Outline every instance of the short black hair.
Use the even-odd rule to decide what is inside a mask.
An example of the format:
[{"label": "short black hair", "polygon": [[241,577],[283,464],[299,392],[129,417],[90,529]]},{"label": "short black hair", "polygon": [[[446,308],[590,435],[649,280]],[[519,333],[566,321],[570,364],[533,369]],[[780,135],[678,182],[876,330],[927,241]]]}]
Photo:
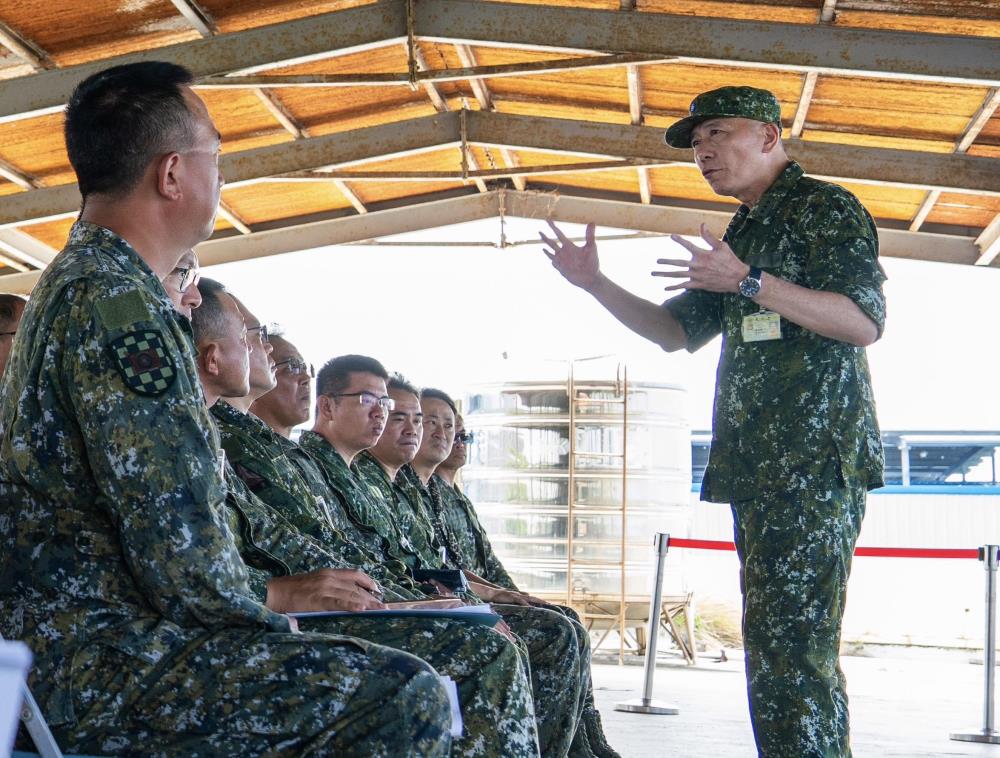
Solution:
[{"label": "short black hair", "polygon": [[442,390],[433,388],[424,388],[420,394],[421,401],[425,399],[436,399],[445,402],[456,416],[458,415],[458,410],[455,401],[447,393]]},{"label": "short black hair", "polygon": [[376,359],[364,355],[349,354],[331,359],[322,367],[317,376],[316,385],[318,395],[332,395],[341,392],[349,386],[351,373],[368,373],[373,374],[384,380],[389,380],[388,373],[382,364]]},{"label": "short black hair", "polygon": [[390,392],[394,390],[408,393],[413,395],[419,399],[421,394],[419,389],[405,378],[400,372],[395,372],[389,376],[387,383],[387,390]]},{"label": "short black hair", "polygon": [[6,332],[18,319],[18,312],[23,312],[23,308],[27,301],[21,296],[13,294],[4,293],[0,295],[0,325]]},{"label": "short black hair", "polygon": [[190,71],[173,63],[150,61],[112,67],[87,77],[76,87],[67,106],[64,131],[68,155],[78,180],[80,192],[84,198],[93,193],[117,197],[125,196],[137,186],[151,161],[158,155],[190,147],[194,139],[193,119],[181,88],[195,81]]},{"label": "short black hair", "polygon": [[192,311],[191,323],[196,346],[208,341],[217,339],[223,336],[227,327],[224,316],[224,302],[221,296],[229,294],[224,285],[213,279],[202,277],[197,284],[202,299],[200,305]]}]

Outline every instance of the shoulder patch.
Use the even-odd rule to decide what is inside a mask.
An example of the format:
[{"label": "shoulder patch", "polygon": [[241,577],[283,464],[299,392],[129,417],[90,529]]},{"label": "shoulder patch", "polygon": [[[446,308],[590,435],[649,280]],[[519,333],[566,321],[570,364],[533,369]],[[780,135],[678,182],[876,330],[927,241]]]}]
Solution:
[{"label": "shoulder patch", "polygon": [[140,321],[149,320],[151,316],[149,309],[139,291],[133,289],[119,295],[100,300],[95,304],[100,319],[105,328],[109,330],[120,329]]},{"label": "shoulder patch", "polygon": [[112,341],[109,345],[116,366],[128,387],[138,394],[150,396],[158,396],[164,393],[173,383],[176,377],[176,370],[164,346],[163,340],[159,332],[147,330],[141,330],[124,335]]}]

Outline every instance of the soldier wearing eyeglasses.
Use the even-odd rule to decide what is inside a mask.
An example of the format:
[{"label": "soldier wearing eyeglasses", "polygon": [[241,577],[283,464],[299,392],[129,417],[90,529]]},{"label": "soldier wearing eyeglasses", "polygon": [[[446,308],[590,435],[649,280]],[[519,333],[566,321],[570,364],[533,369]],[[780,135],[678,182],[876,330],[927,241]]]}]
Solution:
[{"label": "soldier wearing eyeglasses", "polygon": [[[281,386],[281,374],[304,377],[293,386],[305,386],[306,402],[294,391],[281,394],[276,416],[295,425],[308,413],[309,371],[294,346],[271,329],[259,329],[260,322],[244,304],[223,291],[218,283],[204,280],[205,302],[195,313],[194,325],[200,373],[208,404],[212,407],[228,453],[239,472],[226,462],[228,493],[226,502],[235,539],[248,568],[254,593],[271,610],[290,612],[383,609],[383,600],[407,599],[393,583],[380,584],[345,558],[342,539],[322,543],[299,529],[250,488],[288,512],[289,495],[304,499],[294,519],[301,522],[302,512],[316,513],[307,487],[288,483],[299,474],[288,458],[305,456],[295,443],[271,429],[248,410]],[[418,657],[457,683],[464,725],[464,736],[453,741],[451,754],[533,758],[538,752],[530,686],[519,648],[499,632],[463,621],[439,619],[339,617],[299,620],[302,631],[347,636],[366,648],[371,664],[365,678],[373,696],[380,670],[411,665],[398,650]],[[242,348],[247,360],[219,348],[227,339],[238,346],[245,329],[251,335]],[[390,700],[376,716],[389,725],[399,717]],[[392,751],[395,755],[411,752],[412,747],[401,741]],[[229,318],[219,318],[227,308]]]},{"label": "soldier wearing eyeglasses", "polygon": [[[163,285],[183,255],[212,233],[223,180],[219,167],[220,137],[186,70],[171,63],[143,62],[99,71],[77,86],[66,109],[66,146],[84,204],[64,249],[40,276],[20,328],[33,339],[16,340],[0,398],[0,633],[25,641],[35,654],[30,685],[57,740],[67,752],[95,754],[208,755],[391,753],[402,742],[433,755],[448,755],[450,715],[446,694],[432,670],[420,663],[388,669],[367,698],[369,660],[359,646],[339,644],[327,634],[293,635],[289,618],[268,608],[251,592],[248,573],[227,522],[219,444],[200,387],[188,319],[178,318]],[[373,718],[388,701],[396,704],[399,719],[388,726]]]}]

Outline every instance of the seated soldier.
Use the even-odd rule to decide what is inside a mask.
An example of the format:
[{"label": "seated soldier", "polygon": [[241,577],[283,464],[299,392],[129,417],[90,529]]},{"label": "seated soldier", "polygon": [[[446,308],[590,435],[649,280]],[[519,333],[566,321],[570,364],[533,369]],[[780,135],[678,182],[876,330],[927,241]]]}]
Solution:
[{"label": "seated soldier", "polygon": [[[349,355],[333,359],[324,366],[317,379],[317,413],[313,430],[302,433],[301,443],[324,467],[333,486],[347,505],[352,519],[371,528],[377,535],[371,546],[377,550],[377,542],[383,543],[386,555],[396,556],[417,546],[393,543],[395,531],[386,527],[395,523],[392,505],[381,498],[380,490],[351,465],[363,451],[375,445],[395,413],[395,399],[386,392],[387,373],[379,362],[367,356]],[[528,649],[540,744],[544,755],[566,755],[575,734],[589,682],[589,658],[586,666],[581,666],[578,634],[572,622],[555,611],[511,605],[493,605]],[[501,589],[473,583],[472,590],[488,601],[497,596],[499,604],[516,598]],[[416,396],[403,394],[403,404],[420,405]],[[436,556],[429,556],[427,563],[436,568],[440,562]]]},{"label": "seated soldier", "polygon": [[459,413],[456,418],[454,443],[450,454],[434,471],[441,497],[442,507],[441,518],[445,529],[456,537],[454,544],[458,551],[461,565],[495,585],[514,591],[519,590],[496,554],[472,504],[455,482],[456,474],[467,463],[468,447],[472,440],[472,434],[466,431],[463,416]]},{"label": "seated soldier", "polygon": [[[500,632],[461,620],[414,618],[339,617],[299,620],[303,630],[349,635],[403,650],[421,658],[457,683],[465,730],[452,746],[454,755],[538,756],[538,748],[530,686],[520,650]],[[244,561],[255,570],[257,597],[268,607],[286,612],[322,610],[362,610],[386,607],[371,594],[380,588],[369,576],[351,567],[300,532],[246,488],[241,479],[227,467],[230,491],[227,503],[234,532]],[[198,364],[207,402],[212,408],[228,400],[232,413],[247,415],[236,406],[248,407],[261,391],[266,392],[274,386],[272,349],[256,317],[215,282],[202,281],[203,303],[194,313],[194,331],[198,352]],[[251,334],[249,360],[244,353],[229,351],[219,346],[234,344],[244,329]],[[237,424],[261,425],[253,416],[237,419]],[[228,413],[220,417],[220,426],[229,426]],[[284,456],[281,447],[272,447],[272,455]]]},{"label": "seated soldier", "polygon": [[[424,417],[425,436],[412,462],[401,474],[409,482],[404,491],[418,494],[422,502],[421,506],[414,507],[414,512],[422,512],[430,522],[426,529],[432,532],[451,563],[470,573],[473,567],[464,563],[464,556],[475,553],[471,542],[474,538],[473,533],[447,518],[442,491],[450,486],[435,472],[450,455],[456,426],[457,408],[450,396],[441,390],[426,388],[421,392],[420,405]],[[589,636],[575,611],[567,607],[550,605],[566,616],[576,630],[580,647],[579,654],[588,675],[583,696],[581,725],[576,734],[572,753],[584,755],[592,753],[600,757],[617,758],[617,753],[607,745],[589,681],[590,654]],[[544,603],[530,596],[523,595],[528,602]],[[490,584],[489,580],[479,577],[477,581]]]},{"label": "seated soldier", "polygon": [[0,633],[25,641],[35,654],[30,685],[57,740],[67,751],[111,755],[201,756],[278,754],[367,755],[426,751],[435,756],[448,755],[450,714],[446,692],[432,668],[413,656],[330,634],[293,634],[289,618],[267,608],[250,593],[247,573],[226,520],[218,446],[200,388],[186,320],[176,315],[161,285],[185,252],[210,235],[223,178],[218,171],[219,136],[186,70],[172,64],[145,61],[100,71],[77,85],[66,111],[66,144],[85,203],[65,248],[40,277],[27,308],[10,359],[0,398]]},{"label": "seated soldier", "polygon": [[0,377],[4,372],[23,312],[27,301],[22,296],[11,294],[0,294]]}]

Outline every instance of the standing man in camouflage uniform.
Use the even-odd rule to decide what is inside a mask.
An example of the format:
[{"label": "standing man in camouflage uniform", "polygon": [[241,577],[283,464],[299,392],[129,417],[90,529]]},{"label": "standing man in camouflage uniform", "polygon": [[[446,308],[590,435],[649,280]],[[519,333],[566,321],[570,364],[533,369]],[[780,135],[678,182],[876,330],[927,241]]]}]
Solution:
[{"label": "standing man in camouflage uniform", "polygon": [[210,234],[223,180],[218,168],[220,138],[201,100],[190,90],[191,74],[174,64],[149,62],[111,68],[87,78],[74,92],[66,112],[66,144],[85,204],[66,247],[42,275],[27,307],[0,396],[0,633],[27,642],[36,656],[30,684],[58,741],[71,752],[193,756],[273,754],[280,751],[326,755],[389,754],[401,748],[447,756],[450,747],[448,698],[433,669],[415,657],[333,634],[294,635],[288,618],[267,608],[250,594],[247,572],[226,522],[218,443],[199,388],[187,320],[178,318],[161,284],[185,253]]},{"label": "standing man in camouflage uniform", "polygon": [[732,503],[744,598],[743,626],[751,717],[759,753],[767,757],[850,756],[847,686],[839,666],[840,629],[852,556],[865,508],[866,491],[882,485],[883,457],[864,347],[879,339],[884,325],[885,305],[875,223],[856,198],[841,187],[806,177],[798,164],[788,159],[781,142],[780,105],[771,92],[745,87],[726,87],[699,95],[692,103],[689,116],[668,129],[665,141],[674,148],[694,148],[695,162],[714,192],[743,202],[721,241],[701,226],[706,249],[674,236],[692,254],[691,260],[659,259],[674,270],[654,274],[682,280],[666,289],[685,291],[660,307],[628,293],[600,274],[592,224],[583,247],[574,245],[553,225],[557,240],[544,237],[552,264],[566,279],[590,293],[627,327],[669,350],[696,350],[721,332],[723,339],[716,395],[712,450],[701,493],[703,500]]},{"label": "standing man in camouflage uniform", "polygon": [[[299,620],[302,629],[358,637],[414,654],[457,683],[464,724],[464,735],[452,743],[452,755],[506,758],[538,756],[538,746],[530,684],[520,650],[500,632],[461,620],[348,616]],[[227,466],[228,510],[240,552],[259,580],[256,585],[257,598],[273,610],[290,611],[383,609],[385,605],[372,599],[379,586],[366,575],[333,556],[249,491],[233,470]],[[262,422],[239,408],[249,406],[261,391],[267,392],[275,383],[271,350],[262,349],[264,339],[276,339],[255,328],[260,322],[243,304],[214,284],[205,290],[203,306],[196,311],[194,322],[199,368],[208,406],[215,408],[228,395],[231,411],[258,425]],[[248,323],[251,331],[249,365],[239,355],[223,355],[218,347],[236,342]],[[271,447],[272,455],[284,456],[280,447]],[[285,349],[294,347],[282,339]],[[285,398],[295,401],[294,392]]]}]

